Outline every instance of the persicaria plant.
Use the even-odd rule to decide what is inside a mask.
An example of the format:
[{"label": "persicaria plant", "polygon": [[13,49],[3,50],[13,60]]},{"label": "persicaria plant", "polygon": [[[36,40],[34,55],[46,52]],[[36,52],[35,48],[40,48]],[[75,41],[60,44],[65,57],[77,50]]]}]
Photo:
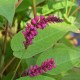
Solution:
[{"label": "persicaria plant", "polygon": [[0,80],[80,80],[80,34],[80,0],[1,0],[0,3]]}]

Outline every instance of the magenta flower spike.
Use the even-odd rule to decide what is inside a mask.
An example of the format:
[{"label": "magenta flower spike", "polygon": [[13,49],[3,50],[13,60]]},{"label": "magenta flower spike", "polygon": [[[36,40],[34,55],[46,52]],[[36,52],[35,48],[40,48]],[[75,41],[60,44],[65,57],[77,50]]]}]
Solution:
[{"label": "magenta flower spike", "polygon": [[49,59],[43,62],[41,66],[35,65],[36,66],[31,66],[29,70],[24,71],[22,74],[22,76],[28,76],[33,77],[39,75],[48,71],[49,70],[51,70],[56,67],[54,66],[55,64],[54,59],[52,58],[50,59]]},{"label": "magenta flower spike", "polygon": [[36,16],[35,19],[36,22],[40,21],[39,20],[39,16]]},{"label": "magenta flower spike", "polygon": [[40,16],[36,16],[35,18],[31,19],[31,23],[27,23],[25,31],[22,31],[22,32],[24,36],[26,41],[24,42],[23,42],[26,49],[26,45],[27,47],[33,43],[33,41],[31,40],[33,40],[36,35],[37,37],[38,32],[37,29],[44,29],[48,24],[49,23],[53,23],[58,22],[56,23],[60,22],[64,21],[63,20],[51,15],[46,18],[46,17],[42,15]]},{"label": "magenta flower spike", "polygon": [[40,21],[45,19],[45,16],[41,15],[40,16]]},{"label": "magenta flower spike", "polygon": [[35,19],[32,19],[31,22],[32,25],[36,25],[36,23],[37,23]]}]

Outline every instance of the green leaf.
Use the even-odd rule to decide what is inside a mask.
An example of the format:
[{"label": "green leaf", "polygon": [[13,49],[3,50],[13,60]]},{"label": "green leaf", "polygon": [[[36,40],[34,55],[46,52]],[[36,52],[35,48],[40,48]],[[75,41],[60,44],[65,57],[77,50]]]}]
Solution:
[{"label": "green leaf", "polygon": [[31,65],[35,65],[37,58],[33,57],[34,58],[23,59],[21,63],[22,69],[25,70],[27,69],[25,68],[30,68]]},{"label": "green leaf", "polygon": [[[63,77],[62,80],[80,80],[80,69],[76,69],[77,70],[72,73],[70,73]],[[78,72],[76,71],[78,70]]]},{"label": "green leaf", "polygon": [[22,70],[25,71],[25,70],[30,68],[31,65],[35,65],[38,58],[40,54],[38,55],[37,55],[33,57],[26,59],[22,59],[21,64]]},{"label": "green leaf", "polygon": [[[78,61],[75,66],[75,67],[80,68],[80,57]],[[77,50],[80,50],[80,46],[78,46]]]},{"label": "green leaf", "polygon": [[13,52],[14,50],[13,55],[19,58],[24,58],[22,59],[27,58],[29,58],[35,55],[40,53],[41,52],[42,52],[51,47],[59,40],[69,31],[75,31],[78,29],[73,25],[72,25],[64,23],[57,23],[59,24],[55,23],[57,24],[51,24],[47,26],[44,30],[38,30],[39,34],[37,35],[33,41],[33,44],[31,45],[26,49],[24,48],[23,41],[25,40],[23,35],[22,32],[22,31],[18,33],[18,34],[14,36],[11,42],[11,45]]},{"label": "green leaf", "polygon": [[74,24],[76,17],[70,16],[68,18],[66,14],[65,14],[63,15],[65,20],[69,23],[70,23]]},{"label": "green leaf", "polygon": [[[19,6],[16,11],[17,12],[26,11],[30,10],[28,9],[32,7],[32,0],[23,0],[23,1]],[[36,0],[36,5],[37,5],[45,0]]]},{"label": "green leaf", "polygon": [[22,2],[16,10],[16,12],[26,11],[30,8],[28,7],[31,7],[31,0],[23,0]]},{"label": "green leaf", "polygon": [[0,15],[4,16],[9,22],[11,26],[12,23],[15,11],[15,5],[17,1],[18,0],[0,0]]},{"label": "green leaf", "polygon": [[13,72],[9,73],[7,74],[9,75],[4,76],[4,74],[1,80],[11,80],[13,75]]},{"label": "green leaf", "polygon": [[54,80],[56,79],[52,78],[46,76],[38,75],[40,76],[32,77],[32,78],[28,76],[29,77],[22,77],[16,80]]},{"label": "green leaf", "polygon": [[[50,4],[50,6],[51,6],[53,7],[49,9],[48,5],[47,4],[42,7],[42,13],[45,15],[55,11],[58,10],[65,8],[65,1],[60,1],[62,2],[55,2],[53,3],[52,1],[51,5],[50,2],[47,3]],[[70,5],[74,6],[76,5],[71,3],[73,2],[69,1],[68,2],[67,8],[68,7],[72,6]]]},{"label": "green leaf", "polygon": [[36,5],[37,5],[45,1],[46,0],[36,0]]},{"label": "green leaf", "polygon": [[53,75],[55,75],[66,71],[72,68],[73,66],[74,68],[74,66],[80,57],[79,50],[77,50],[74,46],[73,48],[69,47],[65,46],[67,45],[62,44],[58,44],[58,46],[57,44],[55,48],[51,48],[41,54],[38,59],[37,62],[38,65],[41,65],[42,62],[48,59],[53,58],[54,59],[56,64],[56,68],[51,70],[52,71],[48,71],[47,73]]},{"label": "green leaf", "polygon": [[78,64],[75,66],[80,68],[80,61],[79,64]]},{"label": "green leaf", "polygon": [[79,59],[75,66],[76,67],[80,68],[80,59]]}]

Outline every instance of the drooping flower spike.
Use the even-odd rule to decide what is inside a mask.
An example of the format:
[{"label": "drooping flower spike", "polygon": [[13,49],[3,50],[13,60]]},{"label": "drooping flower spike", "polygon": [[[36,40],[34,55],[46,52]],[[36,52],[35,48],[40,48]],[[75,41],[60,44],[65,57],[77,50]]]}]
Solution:
[{"label": "drooping flower spike", "polygon": [[53,58],[49,59],[45,61],[40,65],[42,66],[34,65],[36,66],[31,66],[29,70],[24,71],[22,74],[22,76],[28,76],[33,77],[41,74],[48,71],[49,70],[53,70],[51,69],[56,68],[56,65]]},{"label": "drooping flower spike", "polygon": [[48,24],[49,23],[53,23],[57,22],[56,23],[64,21],[63,20],[51,15],[46,18],[47,17],[40,15],[42,16],[36,16],[35,18],[31,19],[31,23],[27,23],[25,30],[26,31],[22,31],[23,34],[26,40],[25,39],[24,44],[25,48],[27,44],[27,46],[32,44],[33,42],[32,41],[34,38],[38,33],[37,29],[44,29]]}]

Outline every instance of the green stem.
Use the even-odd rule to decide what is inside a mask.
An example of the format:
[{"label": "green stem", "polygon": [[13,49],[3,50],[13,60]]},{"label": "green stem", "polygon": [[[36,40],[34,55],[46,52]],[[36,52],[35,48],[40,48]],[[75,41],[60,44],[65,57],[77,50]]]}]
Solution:
[{"label": "green stem", "polygon": [[67,4],[68,6],[68,0],[65,0],[66,4],[66,15],[68,10]]},{"label": "green stem", "polygon": [[14,80],[16,73],[19,67],[22,60],[24,54],[22,54],[22,56],[15,70],[11,80]]},{"label": "green stem", "polygon": [[2,54],[1,63],[0,70],[3,68],[4,64],[5,54],[6,48],[7,36],[9,24],[7,20],[6,25],[5,34],[3,46],[2,50]]},{"label": "green stem", "polygon": [[32,0],[32,6],[34,17],[36,17],[36,7],[35,0]]},{"label": "green stem", "polygon": [[15,57],[13,57],[6,65],[2,70],[0,74],[0,78],[4,72],[10,65],[15,59]]},{"label": "green stem", "polygon": [[80,6],[78,6],[73,12],[70,16],[73,16],[80,8]]},{"label": "green stem", "polygon": [[19,67],[22,60],[20,60],[15,70],[11,80],[14,80],[14,78]]},{"label": "green stem", "polygon": [[16,4],[16,8],[20,5],[23,0],[18,0],[18,3]]},{"label": "green stem", "polygon": [[[71,11],[72,7],[72,5],[74,4],[72,4],[69,9],[67,15],[68,17]],[[74,0],[71,1],[74,3]]]}]

